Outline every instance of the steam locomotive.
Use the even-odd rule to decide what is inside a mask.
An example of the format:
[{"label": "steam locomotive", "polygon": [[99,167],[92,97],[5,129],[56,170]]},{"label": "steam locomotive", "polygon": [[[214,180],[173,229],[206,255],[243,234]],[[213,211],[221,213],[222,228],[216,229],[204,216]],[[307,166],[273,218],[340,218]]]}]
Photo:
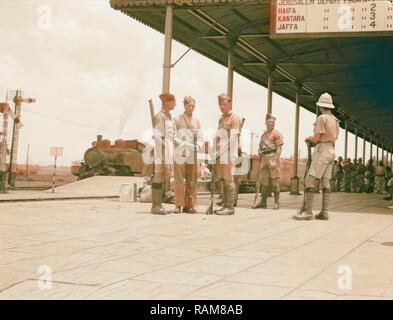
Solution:
[{"label": "steam locomotive", "polygon": [[137,140],[124,140],[118,139],[112,145],[110,140],[102,140],[102,135],[98,135],[97,140],[92,143],[92,147],[87,150],[84,154],[84,160],[76,164],[72,168],[72,173],[82,179],[98,175],[121,176],[131,176],[143,173],[144,165],[142,155],[145,145]]}]

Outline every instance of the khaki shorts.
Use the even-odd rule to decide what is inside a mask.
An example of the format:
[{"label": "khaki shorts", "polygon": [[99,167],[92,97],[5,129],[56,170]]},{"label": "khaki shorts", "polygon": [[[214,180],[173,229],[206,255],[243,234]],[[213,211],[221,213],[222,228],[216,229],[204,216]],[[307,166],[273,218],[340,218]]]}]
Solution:
[{"label": "khaki shorts", "polygon": [[274,179],[276,178],[280,178],[280,165],[279,160],[277,161],[275,160],[275,156],[276,155],[273,154],[269,155],[263,155],[261,158],[259,169],[259,179],[263,179],[270,178]]},{"label": "khaki shorts", "polygon": [[316,145],[312,158],[312,162],[308,174],[309,175],[313,176],[318,179],[324,178],[331,179],[332,172],[335,155],[335,148],[333,144],[329,143],[320,143]]}]

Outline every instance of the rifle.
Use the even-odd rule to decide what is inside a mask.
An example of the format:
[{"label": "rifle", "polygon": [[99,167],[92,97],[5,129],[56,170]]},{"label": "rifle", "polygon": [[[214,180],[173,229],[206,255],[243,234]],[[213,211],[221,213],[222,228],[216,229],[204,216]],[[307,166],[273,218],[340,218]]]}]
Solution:
[{"label": "rifle", "polygon": [[[255,208],[257,204],[258,196],[259,198],[260,188],[260,170],[258,167],[258,173],[257,178],[256,185],[254,201],[252,208]],[[260,162],[261,160],[261,155],[260,157]]]},{"label": "rifle", "polygon": [[216,159],[213,159],[211,174],[211,189],[210,198],[210,202],[207,209],[206,210],[206,215],[210,215],[213,214],[214,210],[214,202],[215,184],[215,163]]},{"label": "rifle", "polygon": [[305,180],[306,178],[311,165],[312,159],[312,152],[311,148],[313,147],[313,144],[309,143],[307,143],[307,158],[306,169],[305,171],[303,185],[304,185],[303,200],[302,208],[301,208],[300,212],[302,212],[304,211],[305,203],[305,193],[306,195],[305,188]]},{"label": "rifle", "polygon": [[259,179],[260,171],[258,167],[258,173],[257,177],[256,188],[253,207],[254,209],[255,207],[256,206],[260,191],[260,177]]},{"label": "rifle", "polygon": [[151,119],[152,127],[154,130],[154,105],[152,99],[150,99],[149,102],[150,111]]},{"label": "rifle", "polygon": [[305,179],[310,168],[312,160],[312,154],[311,147],[312,149],[312,144],[308,143],[307,146],[308,155],[307,159],[306,168],[306,172],[304,177]]},{"label": "rifle", "polygon": [[[240,165],[241,167],[243,159],[243,154],[241,144],[241,133],[246,119],[244,118],[242,118],[240,133],[238,139],[239,140],[238,145],[239,145],[238,150],[238,157],[240,157],[240,163],[237,159],[236,163],[238,164],[235,166]],[[235,189],[236,187],[235,194],[235,207],[237,206],[238,200],[238,196],[241,182],[243,181],[238,178],[237,180],[234,176],[235,184]]]}]

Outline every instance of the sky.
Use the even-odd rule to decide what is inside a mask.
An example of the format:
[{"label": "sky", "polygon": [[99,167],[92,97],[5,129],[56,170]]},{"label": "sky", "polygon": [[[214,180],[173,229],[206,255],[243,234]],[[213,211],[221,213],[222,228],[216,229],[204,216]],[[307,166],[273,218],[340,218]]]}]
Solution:
[{"label": "sky", "polygon": [[[21,164],[26,162],[28,144],[29,146],[29,163],[44,165],[54,163],[48,152],[51,146],[64,146],[64,155],[58,161],[58,165],[70,165],[74,161],[82,160],[85,151],[100,133],[109,140],[122,139],[143,139],[151,125],[148,100],[152,98],[157,112],[160,104],[158,96],[161,92],[164,36],[146,26],[111,8],[108,0],[28,0],[0,0],[0,38],[2,42],[0,50],[0,101],[4,101],[7,90],[23,89],[24,96],[38,99],[35,104],[23,104],[21,120],[25,126],[21,128],[17,163]],[[183,112],[182,97],[192,95],[197,101],[195,116],[201,119],[203,128],[215,130],[220,114],[217,104],[217,94],[225,92],[227,73],[226,68],[191,50],[171,71],[171,92],[177,96],[178,104],[172,115],[178,115]],[[250,132],[263,133],[267,101],[267,90],[235,73],[234,80],[233,111],[246,119],[243,140],[243,151],[250,151]],[[295,103],[273,94],[273,113],[277,118],[276,129],[283,134],[285,143],[282,156],[290,158],[294,151]],[[300,121],[300,156],[306,156],[305,137],[312,134],[315,115],[301,108]],[[188,48],[174,41],[172,49],[172,61],[176,61]],[[344,155],[344,133],[341,129],[336,147],[336,155]],[[355,140],[354,135],[349,134],[349,157],[353,157]],[[254,141],[254,152],[259,141],[256,135]],[[362,142],[359,138],[359,157],[362,151]],[[366,159],[369,154],[369,143],[366,147]]]}]

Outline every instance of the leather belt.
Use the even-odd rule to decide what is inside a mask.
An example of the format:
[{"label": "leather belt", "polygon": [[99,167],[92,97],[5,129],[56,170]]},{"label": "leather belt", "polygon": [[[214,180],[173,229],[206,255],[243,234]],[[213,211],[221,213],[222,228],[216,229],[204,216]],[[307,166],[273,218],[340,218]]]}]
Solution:
[{"label": "leather belt", "polygon": [[267,151],[262,151],[262,153],[260,154],[264,155],[271,154],[276,152],[276,150],[271,150]]},{"label": "leather belt", "polygon": [[323,143],[332,144],[334,146],[335,146],[335,142],[329,141],[319,141],[315,143],[317,144],[316,145]]}]

